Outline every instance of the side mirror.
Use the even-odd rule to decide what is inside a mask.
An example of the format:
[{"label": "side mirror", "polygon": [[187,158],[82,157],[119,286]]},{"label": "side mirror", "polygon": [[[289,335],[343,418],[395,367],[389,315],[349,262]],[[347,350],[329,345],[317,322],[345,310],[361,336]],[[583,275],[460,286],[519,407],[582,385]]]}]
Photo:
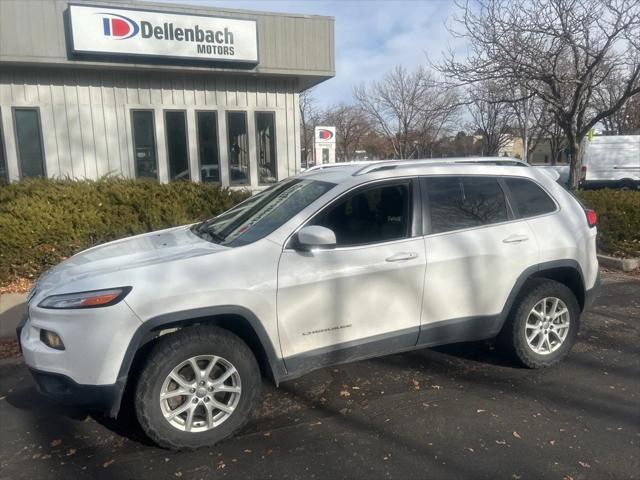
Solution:
[{"label": "side mirror", "polygon": [[297,243],[300,249],[303,250],[308,251],[314,248],[320,248],[334,246],[336,243],[336,238],[335,234],[332,230],[325,227],[312,225],[313,226],[306,226],[297,232]]}]

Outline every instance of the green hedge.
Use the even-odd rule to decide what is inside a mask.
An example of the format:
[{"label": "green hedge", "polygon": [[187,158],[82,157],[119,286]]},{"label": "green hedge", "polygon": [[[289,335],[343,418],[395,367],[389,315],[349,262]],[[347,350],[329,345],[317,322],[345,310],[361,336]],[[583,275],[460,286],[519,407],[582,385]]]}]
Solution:
[{"label": "green hedge", "polygon": [[599,249],[605,253],[622,256],[640,256],[640,191],[604,190],[577,191],[577,195],[586,206],[596,211],[598,218],[598,237]]},{"label": "green hedge", "polygon": [[210,185],[181,182],[163,185],[153,181],[114,179],[87,181],[30,179],[15,183],[0,185],[0,285],[4,285],[17,278],[33,278],[44,270],[80,250],[118,238],[197,221],[220,213],[247,197],[248,192],[225,189]]},{"label": "green hedge", "polygon": [[[0,184],[0,286],[19,278],[33,278],[46,269],[78,251],[110,240],[195,221],[213,216],[227,209],[248,196],[247,192],[230,190],[208,185],[183,182],[161,185],[153,181],[114,179],[106,179],[95,182],[85,181],[32,179],[10,184]],[[598,214],[599,248],[606,253],[630,256],[640,256],[640,191],[598,190],[577,192],[578,197]]]}]

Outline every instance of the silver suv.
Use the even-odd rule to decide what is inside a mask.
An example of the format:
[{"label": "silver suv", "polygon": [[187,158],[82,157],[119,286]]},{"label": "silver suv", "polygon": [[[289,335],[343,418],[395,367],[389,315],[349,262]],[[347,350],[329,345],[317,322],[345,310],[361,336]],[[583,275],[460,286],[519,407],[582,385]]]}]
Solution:
[{"label": "silver suv", "polygon": [[30,295],[28,317],[19,332],[24,357],[43,393],[61,400],[83,404],[117,416],[125,388],[132,391],[138,420],[151,439],[167,448],[194,448],[214,443],[232,434],[248,419],[256,403],[263,375],[277,384],[323,366],[431,346],[496,337],[527,367],[547,367],[568,354],[578,332],[581,312],[591,303],[598,281],[595,217],[545,172],[513,160],[500,158],[342,164],[316,168],[278,183],[219,216],[203,222],[119,240],[81,252],[42,275]]}]

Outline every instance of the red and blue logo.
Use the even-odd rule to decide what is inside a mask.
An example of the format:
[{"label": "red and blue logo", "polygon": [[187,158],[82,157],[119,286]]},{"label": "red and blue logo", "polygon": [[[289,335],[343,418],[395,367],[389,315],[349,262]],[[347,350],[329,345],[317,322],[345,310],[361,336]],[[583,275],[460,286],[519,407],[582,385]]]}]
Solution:
[{"label": "red and blue logo", "polygon": [[333,138],[334,134],[331,130],[324,129],[320,129],[319,131],[318,129],[318,136],[320,140],[329,140]]},{"label": "red and blue logo", "polygon": [[103,32],[105,36],[113,37],[118,40],[130,38],[138,34],[140,27],[135,21],[127,17],[120,15],[108,13],[104,13],[101,15],[107,15],[102,17],[103,25]]}]

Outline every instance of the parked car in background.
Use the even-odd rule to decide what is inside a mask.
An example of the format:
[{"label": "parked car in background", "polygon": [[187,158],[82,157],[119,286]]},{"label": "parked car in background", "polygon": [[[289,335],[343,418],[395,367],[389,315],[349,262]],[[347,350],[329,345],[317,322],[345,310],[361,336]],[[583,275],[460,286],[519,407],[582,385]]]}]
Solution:
[{"label": "parked car in background", "polygon": [[592,303],[598,283],[595,212],[585,210],[551,175],[513,159],[465,158],[320,165],[272,186],[217,217],[203,222],[118,240],[78,253],[41,276],[28,297],[28,316],[17,332],[25,359],[42,393],[56,399],[100,409],[117,416],[125,387],[132,390],[138,420],[148,436],[161,446],[177,449],[210,445],[231,435],[250,417],[258,399],[263,375],[278,384],[324,366],[437,345],[499,337],[503,346],[528,368],[553,366],[568,354],[577,337],[582,311]]},{"label": "parked car in background", "polygon": [[640,188],[640,135],[622,135],[618,136],[596,136],[589,140],[585,140],[581,164],[580,187],[585,188],[615,188],[636,189]]},{"label": "parked car in background", "polygon": [[558,183],[564,186],[568,186],[569,181],[570,167],[569,165],[541,165],[533,164],[533,166],[543,171],[548,172],[553,172],[553,175]]}]

